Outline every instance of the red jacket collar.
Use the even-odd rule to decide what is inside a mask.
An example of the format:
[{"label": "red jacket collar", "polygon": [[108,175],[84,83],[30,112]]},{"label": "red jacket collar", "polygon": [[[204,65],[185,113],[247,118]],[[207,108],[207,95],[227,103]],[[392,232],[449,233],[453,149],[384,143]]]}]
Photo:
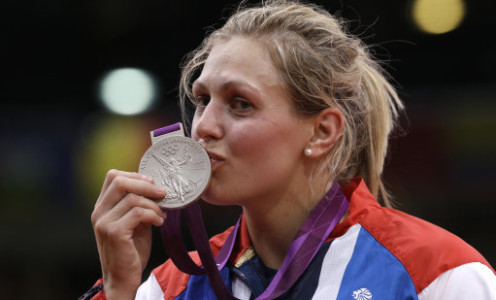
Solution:
[{"label": "red jacket collar", "polygon": [[[348,229],[355,224],[358,223],[361,218],[366,215],[369,209],[379,208],[380,206],[375,198],[368,189],[363,178],[354,178],[347,181],[348,182],[340,187],[350,203],[348,211],[348,216],[334,228],[328,240],[334,239],[345,234]],[[231,258],[234,263],[238,261],[248,249],[252,246],[244,214],[241,217],[240,231],[233,254]]]}]

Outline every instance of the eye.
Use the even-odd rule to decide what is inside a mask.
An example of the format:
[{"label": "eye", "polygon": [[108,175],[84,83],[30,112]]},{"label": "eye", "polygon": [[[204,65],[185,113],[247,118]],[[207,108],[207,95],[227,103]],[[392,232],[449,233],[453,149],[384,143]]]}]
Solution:
[{"label": "eye", "polygon": [[253,106],[250,102],[245,99],[237,97],[238,98],[234,98],[231,102],[230,105],[233,110],[245,111],[253,108]]},{"label": "eye", "polygon": [[210,101],[210,96],[206,95],[200,95],[195,97],[195,105],[198,107],[206,107]]}]

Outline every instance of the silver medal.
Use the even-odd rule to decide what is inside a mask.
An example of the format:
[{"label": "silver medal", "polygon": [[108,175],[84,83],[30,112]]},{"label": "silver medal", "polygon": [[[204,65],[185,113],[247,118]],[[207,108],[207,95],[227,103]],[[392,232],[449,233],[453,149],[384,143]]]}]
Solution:
[{"label": "silver medal", "polygon": [[157,141],[147,150],[141,160],[139,168],[139,173],[145,174],[154,178],[156,185],[163,186],[166,191],[166,197],[157,203],[162,207],[172,209],[176,209],[184,207],[200,198],[200,197],[208,186],[211,174],[211,166],[209,157],[206,151],[196,142],[190,138],[182,136],[170,136]]}]

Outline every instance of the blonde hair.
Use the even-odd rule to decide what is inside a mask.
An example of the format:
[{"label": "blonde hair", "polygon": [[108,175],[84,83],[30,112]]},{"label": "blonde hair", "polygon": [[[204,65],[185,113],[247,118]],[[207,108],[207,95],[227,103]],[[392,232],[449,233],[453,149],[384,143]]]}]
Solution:
[{"label": "blonde hair", "polygon": [[263,2],[260,7],[242,8],[229,18],[224,26],[210,34],[197,49],[188,56],[182,71],[180,86],[180,96],[184,122],[187,102],[193,100],[191,89],[192,82],[201,70],[215,42],[237,36],[255,39],[266,47],[275,66],[279,72],[297,110],[305,115],[314,115],[329,107],[337,107],[343,113],[345,125],[343,133],[335,147],[327,156],[322,168],[330,171],[331,176],[340,181],[359,176],[363,177],[371,192],[387,206],[391,206],[381,176],[387,151],[388,139],[403,105],[394,88],[387,79],[386,73],[372,57],[367,47],[361,40],[345,31],[344,23],[325,10],[311,4],[301,4],[295,1],[284,1],[277,0]]}]

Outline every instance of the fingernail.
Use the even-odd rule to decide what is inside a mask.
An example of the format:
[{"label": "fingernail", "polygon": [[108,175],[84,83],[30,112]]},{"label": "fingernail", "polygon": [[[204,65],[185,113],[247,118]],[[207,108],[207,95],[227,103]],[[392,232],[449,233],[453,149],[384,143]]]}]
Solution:
[{"label": "fingernail", "polygon": [[165,194],[165,189],[161,186],[156,186],[155,189],[156,192],[160,194]]},{"label": "fingernail", "polygon": [[158,226],[162,226],[165,221],[163,218],[159,217],[157,220],[157,223],[153,222],[153,225]]},{"label": "fingernail", "polygon": [[150,182],[152,182],[155,180],[150,176],[146,175],[142,175],[144,179]]}]

